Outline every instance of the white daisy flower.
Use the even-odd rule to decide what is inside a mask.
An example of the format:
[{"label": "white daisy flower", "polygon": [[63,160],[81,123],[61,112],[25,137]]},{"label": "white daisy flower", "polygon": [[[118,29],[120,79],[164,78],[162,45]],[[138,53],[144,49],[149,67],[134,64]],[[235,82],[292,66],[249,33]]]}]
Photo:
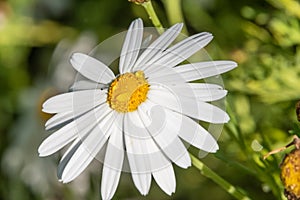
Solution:
[{"label": "white daisy flower", "polygon": [[[237,63],[230,61],[210,61],[179,65],[209,43],[213,37],[210,33],[200,33],[189,37],[171,46],[182,29],[182,24],[176,24],[166,31],[147,47],[143,49],[143,24],[141,18],[132,22],[126,35],[119,60],[119,69],[120,75],[115,76],[111,69],[102,62],[90,56],[79,53],[74,53],[71,58],[71,64],[81,75],[88,79],[77,81],[72,88],[73,92],[57,95],[47,100],[43,105],[43,112],[55,114],[46,124],[46,130],[58,129],[41,144],[38,150],[40,156],[47,156],[56,152],[65,146],[73,142],[60,161],[58,168],[59,179],[64,183],[74,180],[90,163],[94,158],[100,160],[103,164],[101,191],[102,199],[111,199],[115,193],[120,177],[121,171],[131,172],[133,182],[143,196],[149,192],[152,176],[162,190],[170,195],[175,191],[176,183],[172,162],[185,169],[191,165],[191,160],[183,141],[207,152],[215,152],[219,149],[216,141],[207,130],[200,126],[197,120],[215,124],[228,123],[229,117],[225,111],[210,103],[226,96],[227,91],[215,84],[199,83],[193,83],[193,81],[221,74],[236,67]],[[148,37],[145,43],[149,43]]]}]

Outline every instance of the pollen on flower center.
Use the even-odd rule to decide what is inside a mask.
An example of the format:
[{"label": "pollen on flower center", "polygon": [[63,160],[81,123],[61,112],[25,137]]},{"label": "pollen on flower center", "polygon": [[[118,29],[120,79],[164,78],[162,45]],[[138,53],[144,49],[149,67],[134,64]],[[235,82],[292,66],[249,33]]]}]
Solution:
[{"label": "pollen on flower center", "polygon": [[108,93],[107,101],[111,108],[119,112],[125,113],[126,112],[131,112],[137,109],[137,108],[140,104],[146,100],[148,91],[149,89],[149,85],[146,79],[145,79],[143,71],[138,71],[134,73],[126,73],[121,75],[114,80],[111,84]]}]

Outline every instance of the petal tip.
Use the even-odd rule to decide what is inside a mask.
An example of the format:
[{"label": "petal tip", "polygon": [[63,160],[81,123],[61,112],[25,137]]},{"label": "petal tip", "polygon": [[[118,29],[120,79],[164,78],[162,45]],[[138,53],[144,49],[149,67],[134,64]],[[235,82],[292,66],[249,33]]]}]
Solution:
[{"label": "petal tip", "polygon": [[46,153],[46,152],[39,149],[38,148],[38,153],[39,157],[45,157],[49,155],[49,154]]},{"label": "petal tip", "polygon": [[61,182],[65,184],[70,182],[74,179],[68,176],[70,175],[64,173],[65,171],[62,173]]},{"label": "petal tip", "polygon": [[202,36],[207,36],[209,38],[213,38],[213,34],[209,32],[202,32],[197,35]]},{"label": "petal tip", "polygon": [[219,146],[216,142],[216,144],[213,148],[211,152],[211,153],[215,153],[219,150]]},{"label": "petal tip", "polygon": [[183,29],[184,23],[177,23],[173,26],[176,28],[180,31],[181,31],[182,27]]},{"label": "petal tip", "polygon": [[40,157],[44,157],[46,156],[40,153],[38,153],[38,156]]},{"label": "petal tip", "polygon": [[82,53],[76,52],[74,54],[73,52],[70,58],[70,62],[72,65],[74,69],[78,71],[81,66],[82,68],[83,63],[84,63],[88,56],[88,55]]},{"label": "petal tip", "polygon": [[68,183],[70,181],[66,181],[62,179],[59,180],[59,181],[64,184]]},{"label": "petal tip", "polygon": [[45,157],[50,155],[52,153],[47,152],[47,148],[46,150],[44,146],[43,143],[39,146],[38,151],[38,153],[39,157]]},{"label": "petal tip", "polygon": [[225,123],[228,123],[230,120],[230,118],[228,114],[226,113],[225,117],[225,121],[224,119]]},{"label": "petal tip", "polygon": [[143,22],[141,18],[138,18],[134,20],[134,22],[133,20],[131,24],[133,28],[134,24],[135,25],[139,26],[136,28],[139,28],[143,26]]},{"label": "petal tip", "polygon": [[204,150],[203,151],[210,153],[215,153],[219,150],[219,146],[217,142],[215,141],[214,145],[212,145],[209,147],[208,147]]},{"label": "petal tip", "polygon": [[190,163],[188,164],[187,164],[183,166],[181,166],[181,168],[186,169],[190,167],[191,167],[191,163]]},{"label": "petal tip", "polygon": [[234,61],[232,61],[233,67],[234,68],[236,68],[238,65],[238,63]]},{"label": "petal tip", "polygon": [[140,195],[146,196],[149,192],[148,191],[139,192],[142,194]]},{"label": "petal tip", "polygon": [[70,56],[70,60],[71,62],[74,61],[81,59],[82,57],[86,57],[86,55],[82,53],[76,52],[72,53],[72,55]]}]

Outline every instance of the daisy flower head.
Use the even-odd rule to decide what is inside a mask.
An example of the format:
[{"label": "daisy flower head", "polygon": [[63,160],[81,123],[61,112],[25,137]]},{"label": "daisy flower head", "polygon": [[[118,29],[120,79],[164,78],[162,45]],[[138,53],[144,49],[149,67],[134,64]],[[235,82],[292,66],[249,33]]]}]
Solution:
[{"label": "daisy flower head", "polygon": [[[228,92],[217,84],[201,83],[196,83],[197,80],[218,75],[234,68],[238,65],[231,61],[211,61],[181,64],[209,43],[213,38],[210,33],[200,33],[186,38],[179,42],[174,42],[179,35],[183,25],[179,23],[171,27],[153,41],[151,36],[145,36],[142,19],[135,19],[124,36],[123,43],[117,56],[97,58],[81,53],[74,53],[71,57],[70,61],[73,67],[80,73],[70,92],[55,96],[47,100],[43,105],[43,112],[55,114],[45,125],[47,130],[57,130],[42,142],[38,150],[40,156],[47,156],[56,152],[65,146],[72,143],[61,159],[58,168],[58,177],[64,183],[74,180],[90,163],[95,158],[103,163],[101,187],[101,194],[103,199],[111,199],[115,193],[122,171],[130,172],[135,186],[143,196],[149,192],[152,176],[163,191],[170,195],[175,191],[176,183],[172,162],[185,169],[191,165],[191,160],[185,145],[187,143],[207,152],[215,152],[219,149],[216,140],[209,132],[197,122],[202,121],[215,124],[224,124],[230,119],[226,112],[211,103],[225,97]],[[108,66],[117,58],[119,75],[115,75]]]}]

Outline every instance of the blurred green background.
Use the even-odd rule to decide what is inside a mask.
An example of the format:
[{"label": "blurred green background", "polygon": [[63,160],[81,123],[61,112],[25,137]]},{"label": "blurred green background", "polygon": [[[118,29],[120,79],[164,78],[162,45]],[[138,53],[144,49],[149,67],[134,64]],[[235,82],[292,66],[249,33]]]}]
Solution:
[{"label": "blurred green background", "polygon": [[[68,61],[72,52],[78,51],[88,53],[101,41],[121,31],[126,30],[132,20],[138,17],[143,18],[145,26],[152,26],[143,7],[124,0],[63,0],[14,0],[6,1],[0,0],[0,162],[0,200],[21,200],[100,199],[100,191],[101,165],[94,161],[83,174],[70,184],[59,184],[56,175],[56,169],[61,153],[45,158],[38,158],[37,149],[42,140],[50,133],[44,131],[45,120],[49,117],[41,112],[41,103],[47,98],[59,92],[65,92],[72,83],[75,73]],[[243,0],[239,1],[227,0],[182,0],[180,8],[189,34],[205,31],[213,32],[214,40],[206,49],[214,60],[227,59],[238,61],[239,67],[223,76],[225,86],[229,91],[226,104],[233,119],[225,127],[219,140],[220,150],[215,154],[207,156],[202,160],[217,173],[232,184],[238,187],[253,199],[284,199],[282,192],[283,188],[279,176],[279,165],[285,153],[280,153],[263,160],[262,156],[272,149],[283,146],[291,140],[290,130],[298,126],[295,113],[295,104],[300,97],[300,2],[291,0]],[[144,197],[139,194],[128,174],[123,174],[114,199],[189,199],[228,200],[234,198],[209,179],[203,176],[193,167],[186,170],[175,167],[177,182],[176,193],[169,197],[153,182],[149,195]],[[164,26],[169,27],[179,19],[174,6],[178,0],[152,0],[154,7]],[[195,156],[198,151],[191,149]]]}]

